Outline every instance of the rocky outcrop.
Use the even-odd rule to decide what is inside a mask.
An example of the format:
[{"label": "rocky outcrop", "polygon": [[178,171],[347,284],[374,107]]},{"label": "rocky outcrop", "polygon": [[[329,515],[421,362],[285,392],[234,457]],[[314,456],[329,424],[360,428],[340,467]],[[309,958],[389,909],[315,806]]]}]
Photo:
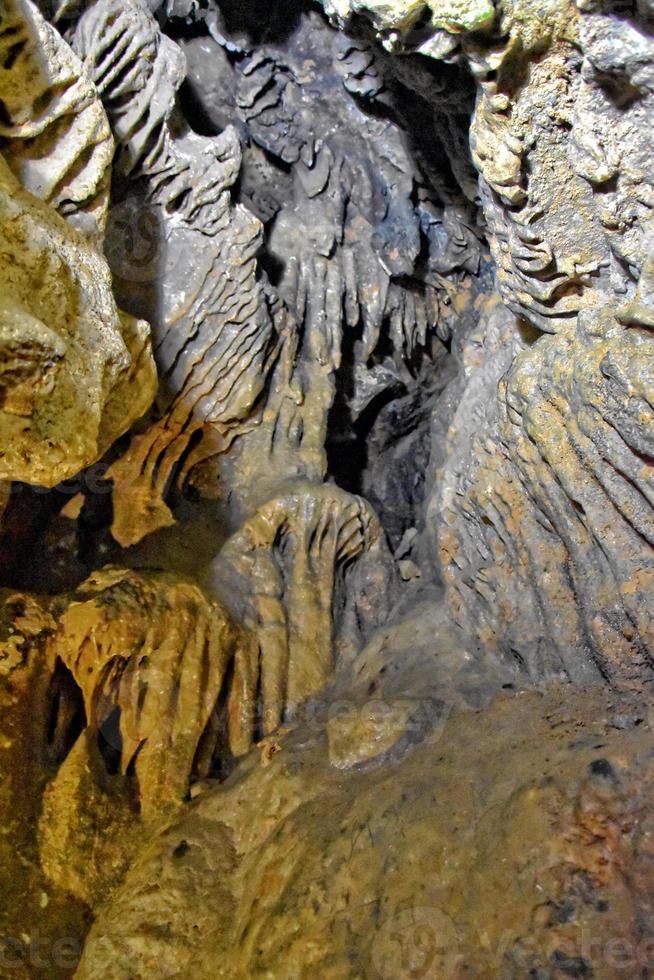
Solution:
[{"label": "rocky outcrop", "polygon": [[[345,27],[355,24],[354,10],[368,18],[388,48],[467,62],[477,81],[478,97],[469,135],[501,298],[516,315],[515,333],[528,329],[530,346],[512,362],[506,346],[481,367],[452,423],[450,460],[445,463],[444,480],[433,487],[430,507],[451,610],[485,651],[498,653],[535,680],[559,673],[580,679],[599,673],[613,684],[641,687],[652,683],[652,635],[644,611],[652,597],[652,423],[651,320],[649,286],[651,205],[646,161],[651,157],[650,129],[641,124],[652,113],[650,63],[654,51],[645,24],[648,15],[616,17],[591,5],[554,2],[547,17],[509,3],[481,25],[482,5],[465,5],[466,18],[448,25],[438,5],[430,5],[430,18],[420,39],[414,29],[426,5],[338,5],[328,9]],[[472,394],[477,384],[484,385],[487,402],[479,414]],[[442,30],[450,32],[451,46],[442,47]],[[462,427],[473,437],[463,444]]]},{"label": "rocky outcrop", "polygon": [[324,738],[304,731],[282,739],[273,758],[252,756],[239,778],[199,799],[192,810],[144,849],[112,903],[92,929],[76,976],[82,980],[102,974],[108,978],[171,977],[191,971],[199,978],[279,975],[310,976],[453,977],[592,976],[602,980],[620,977],[621,964],[629,962],[633,977],[643,975],[651,962],[651,943],[641,929],[652,913],[649,783],[640,780],[649,767],[650,729],[624,726],[642,716],[629,700],[609,707],[597,691],[576,695],[574,709],[565,706],[571,691],[565,686],[549,693],[503,698],[481,713],[451,714],[435,735],[395,764],[347,773],[330,765]]},{"label": "rocky outcrop", "polygon": [[209,577],[212,588],[224,597],[236,616],[257,637],[260,661],[254,676],[235,677],[235,685],[248,692],[247,699],[253,704],[255,691],[261,691],[259,730],[265,736],[293,716],[298,707],[327,686],[339,661],[352,658],[374,629],[384,621],[393,592],[394,568],[377,519],[365,501],[334,487],[298,483],[290,486],[284,494],[259,508],[225,544],[213,565]]},{"label": "rocky outcrop", "polygon": [[266,292],[257,278],[256,253],[261,244],[261,224],[245,208],[232,206],[230,191],[240,172],[241,152],[235,132],[229,128],[216,139],[203,139],[192,132],[175,106],[176,93],[184,78],[184,58],[179,48],[163,34],[144,1],[132,0],[127,6],[106,0],[87,9],[74,29],[73,44],[104,101],[118,146],[117,172],[138,182],[117,201],[106,245],[117,281],[118,297],[134,312],[148,316],[154,326],[154,350],[161,381],[157,418],[110,470],[115,486],[113,535],[123,546],[135,543],[146,534],[174,521],[164,497],[177,476],[182,480],[194,463],[227,449],[237,434],[255,423],[251,419],[276,353],[275,330]]},{"label": "rocky outcrop", "polygon": [[97,248],[97,235],[103,227],[106,214],[112,143],[105,113],[77,58],[31,3],[23,9],[9,4],[3,19],[0,40],[6,50],[2,79],[4,114],[1,131],[0,190],[3,294],[2,300],[0,388],[3,396],[0,411],[0,478],[52,486],[94,462],[147,409],[154,395],[156,378],[150,350],[148,325],[117,310],[107,265]]}]

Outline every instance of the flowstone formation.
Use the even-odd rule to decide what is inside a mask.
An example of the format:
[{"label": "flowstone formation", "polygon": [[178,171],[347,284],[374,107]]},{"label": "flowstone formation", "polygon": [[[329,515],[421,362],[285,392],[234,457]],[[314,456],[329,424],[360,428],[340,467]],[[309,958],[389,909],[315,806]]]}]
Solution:
[{"label": "flowstone formation", "polygon": [[652,809],[654,536],[653,187],[654,12],[644,0],[455,0],[301,0],[273,5],[254,0],[0,0],[0,826],[0,976],[47,978],[484,978],[649,977],[654,969]]}]

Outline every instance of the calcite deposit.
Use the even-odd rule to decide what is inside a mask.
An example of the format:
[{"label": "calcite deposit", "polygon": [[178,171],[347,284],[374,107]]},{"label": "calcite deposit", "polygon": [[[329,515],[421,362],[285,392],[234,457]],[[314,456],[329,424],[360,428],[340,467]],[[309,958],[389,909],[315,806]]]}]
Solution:
[{"label": "calcite deposit", "polygon": [[654,753],[654,223],[654,11],[646,0],[291,0],[0,0],[0,978],[360,980],[537,980],[647,978],[654,973],[653,763]]}]

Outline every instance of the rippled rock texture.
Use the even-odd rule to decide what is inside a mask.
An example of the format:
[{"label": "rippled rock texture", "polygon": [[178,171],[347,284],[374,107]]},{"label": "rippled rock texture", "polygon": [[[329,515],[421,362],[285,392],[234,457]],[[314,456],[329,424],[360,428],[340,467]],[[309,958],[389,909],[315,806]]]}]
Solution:
[{"label": "rippled rock texture", "polygon": [[0,975],[23,977],[534,978],[649,976],[654,968],[651,819],[654,556],[653,184],[654,14],[646,0],[455,0],[331,0],[265,4],[259,0],[0,0],[0,856]]}]

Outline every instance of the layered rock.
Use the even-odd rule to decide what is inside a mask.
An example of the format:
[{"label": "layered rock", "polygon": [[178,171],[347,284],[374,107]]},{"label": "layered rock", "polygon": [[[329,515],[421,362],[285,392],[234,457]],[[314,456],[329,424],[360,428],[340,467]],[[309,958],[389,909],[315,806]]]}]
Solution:
[{"label": "layered rock", "polygon": [[184,77],[184,58],[179,48],[163,34],[145,2],[134,0],[126,6],[106,1],[90,6],[75,26],[73,43],[106,106],[118,145],[117,171],[135,183],[116,204],[107,245],[120,297],[131,310],[147,315],[154,324],[154,349],[161,380],[156,421],[138,437],[109,473],[115,484],[114,537],[123,545],[133,544],[148,533],[174,521],[164,499],[176,477],[183,482],[186,471],[201,460],[226,450],[237,434],[255,423],[251,419],[276,353],[275,328],[266,292],[257,278],[256,253],[261,244],[261,225],[250,212],[232,205],[230,191],[239,174],[241,151],[235,132],[228,128],[217,139],[204,139],[191,132],[176,108],[175,97]]},{"label": "layered rock", "polygon": [[8,0],[4,3],[0,37],[1,64],[0,81],[4,110],[0,128],[0,149],[11,170],[26,190],[55,207],[74,227],[100,244],[107,217],[111,168],[114,146],[107,118],[92,82],[84,72],[78,59],[60,35],[43,17],[36,6],[27,0]]}]

